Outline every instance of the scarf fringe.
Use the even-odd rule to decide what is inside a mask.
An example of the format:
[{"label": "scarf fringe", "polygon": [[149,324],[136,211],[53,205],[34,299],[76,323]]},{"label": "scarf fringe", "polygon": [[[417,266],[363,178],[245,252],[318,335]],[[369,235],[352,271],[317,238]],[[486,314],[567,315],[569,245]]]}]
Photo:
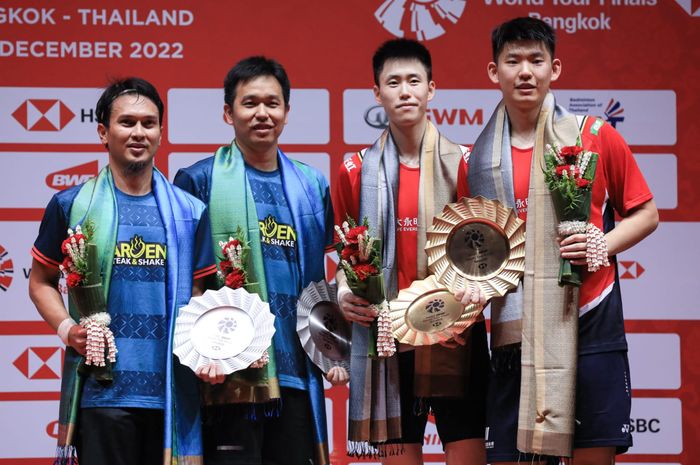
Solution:
[{"label": "scarf fringe", "polygon": [[72,445],[67,445],[63,446],[58,446],[56,449],[55,459],[52,465],[79,465],[76,448]]},{"label": "scarf fringe", "polygon": [[404,445],[400,443],[393,444],[380,443],[382,444],[373,444],[363,441],[349,441],[347,445],[347,456],[362,459],[371,459],[375,460],[390,456],[395,456],[402,455],[405,451]]}]

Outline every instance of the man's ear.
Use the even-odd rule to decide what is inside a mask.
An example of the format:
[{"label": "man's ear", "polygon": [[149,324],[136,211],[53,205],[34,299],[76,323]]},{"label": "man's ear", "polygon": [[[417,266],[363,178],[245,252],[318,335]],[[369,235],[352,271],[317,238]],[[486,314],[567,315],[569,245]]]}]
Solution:
[{"label": "man's ear", "polygon": [[558,59],[553,59],[552,64],[552,75],[551,80],[552,82],[556,81],[561,74],[562,69],[562,65],[561,61],[557,58]]},{"label": "man's ear", "polygon": [[487,66],[487,73],[490,80],[495,84],[499,84],[498,71],[497,64],[494,62],[489,62]]},{"label": "man's ear", "polygon": [[100,142],[106,147],[104,148],[108,148],[108,143],[107,134],[108,130],[106,126],[102,123],[98,123],[97,128],[97,132],[100,139]]},{"label": "man's ear", "polygon": [[232,108],[229,104],[225,104],[223,108],[223,119],[227,125],[233,125],[233,117],[232,113],[233,109]]},{"label": "man's ear", "polygon": [[373,88],[373,92],[377,103],[382,104],[380,96],[380,90],[378,85],[374,85]]}]

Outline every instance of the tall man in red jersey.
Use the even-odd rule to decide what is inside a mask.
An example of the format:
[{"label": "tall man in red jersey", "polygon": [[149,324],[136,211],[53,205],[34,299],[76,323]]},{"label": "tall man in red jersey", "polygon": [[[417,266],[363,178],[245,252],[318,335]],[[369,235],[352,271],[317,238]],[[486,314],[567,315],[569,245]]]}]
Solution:
[{"label": "tall man in red jersey", "polygon": [[[427,227],[431,224],[433,212],[440,212],[444,205],[457,199],[456,184],[458,167],[466,149],[442,137],[426,116],[427,106],[435,92],[429,51],[418,42],[398,38],[384,43],[373,56],[375,98],[388,115],[389,127],[373,146],[354,155],[341,165],[333,196],[336,224],[342,224],[347,214],[359,222],[367,216],[372,234],[380,234],[383,242],[383,269],[387,301],[397,296],[398,290],[409,287],[414,280],[427,277],[427,260],[424,250]],[[367,444],[380,445],[383,463],[408,465],[422,464],[422,444],[428,412],[432,409],[449,464],[485,464],[484,437],[485,401],[488,358],[484,322],[479,323],[450,347],[400,347],[396,356],[379,360],[367,358],[367,327],[376,315],[365,300],[352,294],[340,270],[337,275],[339,304],[346,318],[353,322],[353,343],[351,367],[349,437],[352,454],[372,453]]]},{"label": "tall man in red jersey", "polygon": [[[492,372],[489,385],[486,448],[490,463],[534,461],[545,455],[554,458],[573,455],[575,465],[610,465],[632,442],[629,430],[631,400],[628,361],[619,285],[614,256],[640,241],[656,229],[658,215],[655,203],[628,146],[614,128],[597,118],[572,115],[556,104],[549,85],[559,77],[563,65],[554,55],[555,37],[553,29],[538,19],[518,18],[498,26],[492,33],[493,61],[488,66],[489,79],[500,87],[504,98],[474,146],[467,162],[460,165],[459,192],[463,197],[480,195],[497,199],[518,210],[519,216],[526,220],[526,271],[523,285],[511,293],[491,301]],[[544,145],[575,146],[579,137],[583,148],[599,155],[592,191],[589,231],[603,233],[606,250],[598,258],[602,263],[609,255],[612,266],[583,272],[581,289],[570,286],[558,287],[558,257],[570,259],[572,264],[586,266],[591,254],[591,232],[558,237],[551,197],[542,177]],[[616,227],[614,211],[623,217]]]}]

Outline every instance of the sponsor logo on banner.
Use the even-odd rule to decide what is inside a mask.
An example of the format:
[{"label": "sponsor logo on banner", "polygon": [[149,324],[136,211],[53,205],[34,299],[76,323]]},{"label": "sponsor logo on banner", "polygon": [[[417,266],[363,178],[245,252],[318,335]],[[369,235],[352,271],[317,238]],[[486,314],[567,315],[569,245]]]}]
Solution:
[{"label": "sponsor logo on banner", "polygon": [[651,334],[627,333],[628,349],[632,389],[677,389],[681,387],[681,357],[680,338],[678,334]]},{"label": "sponsor logo on banner", "polygon": [[63,170],[49,174],[46,178],[46,185],[57,190],[63,190],[82,184],[92,178],[97,176],[99,169],[97,160],[79,165]]},{"label": "sponsor logo on banner", "polygon": [[675,209],[678,205],[678,180],[677,157],[673,154],[635,154],[635,159],[651,191],[654,195],[654,201],[659,209]]},{"label": "sponsor logo on banner", "polygon": [[81,184],[93,177],[107,164],[108,158],[107,153],[63,153],[53,152],[49,153],[27,152],[0,152],[0,170],[10,174],[4,181],[6,190],[19,194],[0,197],[0,208],[44,208],[56,192]]},{"label": "sponsor logo on banner", "polygon": [[5,421],[0,422],[0,435],[3,439],[3,446],[0,450],[0,459],[14,459],[48,457],[54,457],[56,452],[57,414],[59,410],[59,400],[44,401],[0,402],[0,415]]},{"label": "sponsor logo on banner", "polygon": [[682,435],[682,407],[680,399],[670,398],[633,398],[630,423],[628,427],[633,437],[634,446],[629,449],[628,454],[680,454],[683,450]]},{"label": "sponsor logo on banner", "polygon": [[629,145],[675,145],[677,137],[676,97],[675,92],[670,90],[556,90],[557,102],[572,112],[579,114],[587,114],[599,117],[605,120],[619,131]]},{"label": "sponsor logo on banner", "polygon": [[[687,303],[700,301],[700,286],[696,284],[697,265],[700,261],[700,248],[693,246],[685,246],[682,253],[673,252],[669,247],[670,244],[695,244],[700,234],[700,222],[661,222],[655,232],[638,244],[618,255],[619,262],[635,262],[643,265],[644,271],[640,274],[637,264],[631,267],[630,274],[635,273],[636,279],[620,279],[621,291],[626,319],[657,320],[700,320],[700,314],[695,306]],[[619,267],[620,273],[626,272],[624,267]]]},{"label": "sponsor logo on banner", "polygon": [[[168,140],[175,144],[229,144],[234,136],[233,128],[223,121],[224,90],[220,89],[185,89],[181,88],[168,90]],[[330,97],[327,89],[291,89],[290,103],[295,109],[289,113],[288,122],[280,138],[281,144],[327,144],[330,140]]]},{"label": "sponsor logo on banner", "polygon": [[[427,116],[445,136],[457,143],[473,143],[480,133],[494,108],[500,100],[500,92],[495,90],[468,90],[440,89],[436,93],[427,110]],[[372,144],[389,124],[388,118],[382,106],[377,104],[372,91],[364,89],[346,89],[343,94],[344,110],[344,141],[349,144]]]},{"label": "sponsor logo on banner", "polygon": [[421,41],[431,40],[442,35],[446,32],[445,28],[457,23],[464,11],[467,0],[384,0],[375,12],[375,17],[382,26],[396,37],[409,38],[414,38]]},{"label": "sponsor logo on banner", "polygon": [[624,261],[622,260],[618,262],[618,271],[621,279],[636,279],[640,277],[645,270],[640,263],[633,261]]},{"label": "sponsor logo on banner", "polygon": [[62,367],[63,351],[62,347],[30,347],[25,350],[14,360],[13,364],[23,375],[29,379],[60,379],[60,375]]},{"label": "sponsor logo on banner", "polygon": [[371,127],[377,129],[385,129],[389,126],[389,122],[388,118],[384,109],[381,105],[374,105],[367,109],[364,115],[364,119],[367,124]]},{"label": "sponsor logo on banner", "polygon": [[686,13],[692,16],[700,17],[700,0],[675,0],[677,4],[681,6]]},{"label": "sponsor logo on banner", "polygon": [[13,280],[14,271],[14,267],[13,262],[9,255],[8,251],[0,244],[0,288],[3,292],[7,292],[11,285]]},{"label": "sponsor logo on banner", "polygon": [[[178,170],[184,168],[188,167],[197,162],[213,155],[212,153],[194,153],[174,152],[169,155],[168,162],[168,173],[170,181],[173,181]],[[296,152],[292,153],[284,153],[290,158],[306,164],[320,171],[327,180],[330,180],[330,156],[326,153],[309,153]]]},{"label": "sponsor logo on banner", "polygon": [[441,454],[443,453],[441,440],[439,436],[435,422],[435,417],[432,414],[428,415],[428,419],[424,433],[424,440],[422,449],[424,454]]},{"label": "sponsor logo on banner", "polygon": [[624,108],[622,107],[620,102],[613,99],[611,99],[608,104],[604,112],[605,119],[612,127],[616,128],[618,123],[624,122],[625,119],[624,114]]},{"label": "sponsor logo on banner", "polygon": [[60,381],[63,364],[64,349],[59,338],[55,335],[1,335],[0,340],[0,372],[3,378],[3,382],[0,388],[0,392],[60,392]]},{"label": "sponsor logo on banner", "polygon": [[[5,285],[5,290],[0,292],[0,321],[34,321],[42,320],[34,305],[29,298],[27,290],[29,276],[31,271],[32,259],[30,252],[39,229],[40,222],[4,221],[0,234],[0,244],[8,254],[4,256],[12,259],[12,266],[6,265],[8,272],[4,274],[0,273],[0,277]],[[52,346],[58,340],[54,338]],[[14,358],[8,362],[10,366]],[[26,344],[22,349],[26,348]],[[19,355],[20,351],[15,356]]]},{"label": "sponsor logo on banner", "polygon": [[58,131],[65,127],[75,117],[75,113],[68,108],[63,102],[57,99],[28,99],[19,106],[12,114],[16,121],[29,131]]},{"label": "sponsor logo on banner", "polygon": [[338,254],[334,251],[332,252],[327,252],[325,256],[325,267],[326,281],[329,283],[335,283],[335,276],[337,265],[339,261]]},{"label": "sponsor logo on banner", "polygon": [[96,131],[95,105],[103,89],[83,88],[42,88],[20,87],[0,87],[0,140],[6,143],[83,143],[98,144],[99,140]]}]

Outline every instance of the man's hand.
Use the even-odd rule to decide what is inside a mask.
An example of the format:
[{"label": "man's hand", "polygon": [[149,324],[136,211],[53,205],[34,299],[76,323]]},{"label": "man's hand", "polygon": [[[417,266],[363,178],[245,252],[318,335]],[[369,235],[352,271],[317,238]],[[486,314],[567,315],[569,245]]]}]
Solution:
[{"label": "man's hand", "polygon": [[224,382],[226,375],[224,375],[221,367],[218,363],[214,362],[199,368],[195,371],[196,375],[203,381],[213,385],[216,384],[220,384]]},{"label": "man's hand", "polygon": [[85,356],[86,354],[87,329],[75,323],[69,330],[67,335],[68,345],[77,351],[80,355]]},{"label": "man's hand", "polygon": [[336,366],[331,368],[325,376],[328,381],[333,385],[342,385],[348,383],[349,379],[349,375],[346,369],[340,366]]},{"label": "man's hand", "polygon": [[464,289],[457,291],[454,295],[456,300],[465,306],[473,304],[479,304],[483,306],[486,304],[486,297],[479,286],[474,283],[470,281],[466,281]]},{"label": "man's hand", "polygon": [[587,245],[587,235],[579,233],[580,234],[573,234],[564,238],[557,238],[560,244],[560,256],[565,259],[569,259],[572,265],[587,265],[586,255]]},{"label": "man's hand", "polygon": [[357,323],[363,326],[368,327],[373,320],[377,317],[377,311],[370,307],[370,303],[363,298],[354,295],[352,291],[346,286],[339,285],[337,295],[338,304],[346,320]]}]

